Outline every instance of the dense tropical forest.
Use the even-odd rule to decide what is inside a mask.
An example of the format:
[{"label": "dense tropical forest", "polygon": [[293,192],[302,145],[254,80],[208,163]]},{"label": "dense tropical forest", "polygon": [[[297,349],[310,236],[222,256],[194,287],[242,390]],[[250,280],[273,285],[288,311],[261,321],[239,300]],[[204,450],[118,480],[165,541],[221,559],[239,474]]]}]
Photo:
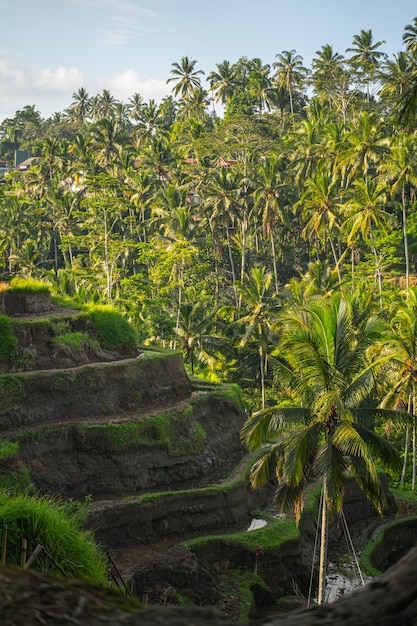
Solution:
[{"label": "dense tropical forest", "polygon": [[[159,103],[134,93],[128,102],[117,101],[107,89],[93,97],[80,87],[66,110],[44,120],[32,104],[0,124],[0,157],[8,170],[0,186],[0,272],[4,282],[17,275],[47,281],[56,293],[86,303],[109,303],[125,313],[137,330],[139,342],[182,350],[191,375],[238,383],[245,392],[250,411],[280,403],[291,408],[318,397],[319,378],[326,371],[327,396],[316,412],[349,408],[398,409],[414,414],[417,376],[417,225],[417,18],[404,28],[404,48],[390,59],[380,50],[385,42],[373,40],[372,30],[359,32],[343,56],[329,44],[321,46],[308,69],[295,50],[279,52],[271,64],[243,57],[232,63],[225,60],[206,74],[190,56],[173,63],[167,82],[172,94]],[[28,168],[13,168],[16,150],[28,150],[31,157]],[[405,429],[385,420],[385,430],[403,441]],[[315,359],[307,346],[319,353],[325,344],[328,352]],[[203,75],[211,89],[202,88]]]}]

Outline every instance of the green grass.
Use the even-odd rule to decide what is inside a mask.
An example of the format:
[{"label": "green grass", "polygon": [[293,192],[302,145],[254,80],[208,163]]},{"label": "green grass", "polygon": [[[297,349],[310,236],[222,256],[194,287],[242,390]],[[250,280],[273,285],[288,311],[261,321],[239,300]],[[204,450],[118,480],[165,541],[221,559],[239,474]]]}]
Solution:
[{"label": "green grass", "polygon": [[16,406],[25,396],[25,390],[24,385],[21,379],[18,375],[14,376],[7,374],[3,375],[0,375],[0,415],[6,414]]},{"label": "green grass", "polygon": [[260,529],[249,532],[242,532],[223,535],[212,535],[189,540],[184,543],[185,547],[193,551],[214,542],[221,542],[234,543],[242,547],[255,553],[260,547],[264,550],[276,549],[286,542],[300,538],[300,534],[295,522],[291,520],[272,518],[267,525]]},{"label": "green grass", "polygon": [[0,460],[10,458],[17,456],[19,451],[19,447],[18,443],[0,439]]},{"label": "green grass", "polygon": [[121,345],[136,345],[137,341],[136,331],[122,315],[113,307],[109,305],[94,305],[81,315],[87,317],[98,334],[104,347],[108,349],[113,349]]},{"label": "green grass", "polygon": [[40,293],[50,293],[50,287],[43,282],[29,278],[14,277],[7,286],[6,289],[12,292],[29,293],[33,294]]},{"label": "green grass", "polygon": [[69,333],[64,333],[57,336],[52,339],[52,345],[57,347],[60,346],[67,347],[79,351],[88,346],[95,347],[99,345],[97,341],[91,337],[87,333],[77,332],[67,332]]},{"label": "green grass", "polygon": [[[7,491],[3,489],[0,493],[0,528],[7,524],[7,545],[6,562],[13,564],[20,564],[21,539],[27,539],[28,545],[27,559],[40,543],[68,575],[98,582],[104,582],[106,578],[106,560],[95,541],[91,532],[80,531],[77,518],[68,514],[68,510],[61,505],[58,500],[46,497],[37,497],[21,494],[10,496]],[[50,563],[50,569],[54,572],[54,564]]]},{"label": "green grass", "polygon": [[0,315],[0,359],[11,359],[15,358],[17,349],[17,339],[13,332],[10,318],[4,315]]},{"label": "green grass", "polygon": [[170,455],[177,456],[188,454],[197,454],[203,451],[206,434],[201,424],[193,418],[192,410],[185,409],[181,414],[175,413],[161,414],[154,417],[145,418],[137,422],[129,423],[84,426],[80,428],[90,431],[96,430],[101,432],[104,441],[103,446],[111,450],[119,451],[134,446],[142,445],[147,446],[166,446]]}]

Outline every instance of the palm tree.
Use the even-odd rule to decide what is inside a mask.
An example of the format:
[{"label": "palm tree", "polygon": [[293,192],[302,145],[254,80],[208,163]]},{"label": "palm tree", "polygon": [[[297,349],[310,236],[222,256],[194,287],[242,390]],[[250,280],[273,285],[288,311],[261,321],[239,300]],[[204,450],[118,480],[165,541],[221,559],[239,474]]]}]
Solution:
[{"label": "palm tree", "polygon": [[196,303],[192,304],[184,304],[181,306],[178,330],[179,343],[184,353],[185,361],[190,365],[192,375],[194,375],[195,359],[204,364],[213,367],[216,361],[216,359],[213,353],[215,348],[214,344],[213,325],[213,319],[215,312],[207,313],[207,303],[200,301]]},{"label": "palm tree", "polygon": [[225,105],[229,102],[235,91],[237,83],[237,75],[235,66],[231,65],[229,61],[225,60],[221,63],[216,65],[218,71],[212,71],[207,77],[211,89],[214,93],[216,101]]},{"label": "palm tree", "polygon": [[401,199],[404,251],[405,265],[405,284],[407,290],[409,286],[410,270],[410,264],[408,244],[407,219],[407,204],[415,194],[417,186],[417,176],[416,172],[417,160],[417,146],[415,136],[404,133],[398,133],[393,140],[389,157],[381,166],[381,172],[388,176],[391,186],[391,195],[394,196],[399,192]]},{"label": "palm tree", "polygon": [[277,300],[272,288],[273,274],[270,272],[266,272],[265,268],[253,267],[243,282],[237,281],[236,285],[241,298],[240,314],[237,323],[244,326],[245,331],[240,342],[240,347],[244,347],[251,339],[255,340],[258,350],[262,408],[265,408],[265,374],[267,370],[268,355],[274,326],[273,321],[273,312],[277,310],[276,305]]},{"label": "palm tree", "polygon": [[401,51],[396,55],[394,55],[394,60],[386,60],[381,75],[382,86],[380,96],[388,97],[396,102],[402,98],[408,89],[412,87],[414,78],[414,73],[416,65],[416,56],[417,52],[413,54],[405,51]]},{"label": "palm tree", "polygon": [[353,54],[349,59],[349,61],[353,67],[361,69],[364,73],[366,79],[367,91],[367,98],[369,101],[370,91],[370,83],[380,62],[388,56],[386,54],[376,49],[387,42],[384,39],[374,44],[372,31],[371,29],[366,31],[362,29],[359,35],[355,35],[352,42],[353,47],[346,49],[346,52],[352,52]]},{"label": "palm tree", "polygon": [[334,51],[332,45],[327,44],[322,47],[321,51],[316,52],[317,57],[312,59],[313,75],[313,80],[317,93],[324,91],[327,95],[331,90],[336,80],[338,80],[344,69],[344,57],[339,53]]},{"label": "palm tree", "polygon": [[278,295],[279,288],[275,242],[275,227],[278,222],[285,223],[285,214],[284,210],[285,196],[283,178],[284,165],[282,159],[278,159],[274,153],[264,158],[258,167],[255,175],[256,179],[253,183],[255,187],[253,194],[254,196],[254,209],[260,209],[262,216],[262,226],[270,241],[272,262],[275,284],[275,290]]},{"label": "palm tree", "polygon": [[354,120],[351,127],[344,136],[343,146],[339,152],[338,164],[345,179],[348,182],[358,176],[362,177],[366,180],[371,173],[375,174],[382,158],[388,153],[389,149],[387,136],[379,121],[376,114],[370,114],[366,111],[362,111],[360,115]]},{"label": "palm tree", "polygon": [[129,117],[135,121],[138,121],[140,118],[141,109],[144,103],[141,95],[137,91],[129,100],[128,108],[129,110]]},{"label": "palm tree", "polygon": [[177,97],[179,93],[182,98],[189,96],[195,88],[200,87],[201,81],[199,75],[204,74],[204,71],[194,69],[197,61],[186,56],[181,59],[179,63],[176,62],[172,64],[173,69],[171,70],[172,78],[167,79],[166,83],[175,82],[175,84],[172,90]]},{"label": "palm tree", "polygon": [[207,110],[210,103],[207,91],[200,87],[191,90],[193,91],[183,98],[179,105],[178,114],[178,119],[180,120],[193,119],[203,121],[207,116]]},{"label": "palm tree", "polygon": [[[313,302],[304,308],[285,311],[282,317],[281,339],[278,349],[277,377],[291,389],[292,406],[282,404],[254,414],[248,419],[242,430],[242,437],[250,449],[261,449],[261,456],[251,469],[252,486],[260,486],[276,475],[278,480],[277,503],[282,509],[295,504],[298,515],[302,507],[303,492],[310,476],[322,483],[323,500],[322,511],[318,603],[324,600],[326,569],[328,510],[342,511],[345,481],[348,474],[353,475],[377,510],[381,512],[384,505],[384,494],[378,472],[380,465],[390,469],[399,467],[399,455],[389,443],[364,425],[362,405],[370,396],[374,386],[373,372],[382,366],[388,357],[369,360],[369,347],[382,335],[384,328],[376,317],[361,318],[354,302],[335,294],[326,302]],[[290,422],[302,424],[288,433]],[[375,415],[378,410],[369,409],[368,414]]]},{"label": "palm tree", "polygon": [[258,99],[260,113],[263,113],[264,108],[269,109],[270,107],[270,97],[272,89],[270,74],[270,65],[267,64],[263,65],[260,59],[256,59],[256,65],[252,70],[248,78],[248,85],[249,91]]},{"label": "palm tree", "polygon": [[273,63],[272,67],[276,70],[275,75],[278,87],[285,87],[289,94],[291,115],[293,116],[294,112],[293,105],[293,93],[294,87],[299,86],[309,71],[303,66],[303,57],[297,54],[295,50],[290,51],[284,51],[281,53],[276,55],[279,61]]},{"label": "palm tree", "polygon": [[73,93],[72,98],[72,103],[70,109],[73,113],[78,122],[83,123],[88,116],[90,107],[90,102],[89,95],[85,88],[81,87],[77,92]]},{"label": "palm tree", "polygon": [[305,180],[306,189],[302,194],[298,204],[304,209],[303,213],[307,218],[307,222],[304,227],[302,233],[305,238],[311,238],[313,234],[318,237],[323,233],[325,238],[328,238],[332,252],[337,273],[341,282],[340,262],[333,237],[333,232],[338,225],[338,219],[337,210],[339,203],[338,186],[328,171],[318,170],[315,175]]},{"label": "palm tree", "polygon": [[225,168],[221,168],[210,175],[206,183],[199,188],[202,198],[201,209],[208,210],[207,221],[215,240],[215,235],[219,225],[223,228],[225,233],[235,299],[236,306],[238,306],[238,297],[236,287],[236,273],[231,241],[231,232],[234,228],[234,223],[236,208],[238,204],[238,182],[236,173]]},{"label": "palm tree", "polygon": [[138,121],[135,127],[134,134],[137,140],[137,145],[142,145],[157,135],[161,135],[162,134],[163,121],[160,107],[154,99],[152,99],[145,103],[141,107],[139,113]]},{"label": "palm tree", "polygon": [[[411,288],[406,291],[404,302],[397,309],[391,322],[393,333],[391,337],[387,337],[382,349],[388,350],[391,355],[393,366],[391,373],[389,390],[381,404],[383,408],[387,406],[398,406],[398,402],[402,401],[407,407],[408,412],[413,416],[412,423],[412,450],[413,454],[412,465],[412,490],[414,491],[416,487],[417,444],[416,439],[417,393],[417,288]],[[401,482],[404,483],[407,466],[408,454],[409,424],[406,424],[406,440],[403,469]]]},{"label": "palm tree", "polygon": [[349,246],[355,239],[356,233],[360,232],[365,240],[369,236],[371,250],[375,260],[375,273],[378,283],[379,296],[381,310],[383,305],[382,300],[382,276],[379,261],[379,255],[376,246],[374,235],[374,226],[386,232],[386,225],[394,222],[394,217],[385,211],[385,207],[388,189],[385,182],[376,178],[374,179],[359,179],[354,182],[353,189],[348,190],[348,198],[344,208],[352,210],[352,214],[344,221],[341,227],[343,231],[347,232],[347,242]]},{"label": "palm tree", "polygon": [[405,26],[404,33],[402,39],[406,46],[406,50],[412,53],[417,54],[417,17],[415,17],[412,24],[408,24]]}]

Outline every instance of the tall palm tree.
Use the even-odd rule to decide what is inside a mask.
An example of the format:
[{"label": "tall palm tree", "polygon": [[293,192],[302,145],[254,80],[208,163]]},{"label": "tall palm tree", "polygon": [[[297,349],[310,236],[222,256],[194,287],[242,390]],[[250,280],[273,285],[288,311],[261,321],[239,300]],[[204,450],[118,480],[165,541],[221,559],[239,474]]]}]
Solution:
[{"label": "tall palm tree", "polygon": [[379,256],[375,242],[374,231],[375,226],[385,232],[387,224],[393,224],[395,219],[392,215],[385,211],[385,206],[387,199],[388,188],[385,182],[376,178],[370,179],[359,179],[354,182],[353,187],[347,193],[347,200],[344,206],[346,210],[350,210],[353,212],[345,220],[341,226],[342,230],[347,233],[347,242],[349,246],[355,239],[356,234],[360,232],[365,240],[369,237],[371,250],[375,260],[375,274],[377,278],[380,304],[381,310],[383,306],[382,299],[382,275],[379,260]]},{"label": "tall palm tree", "polygon": [[340,262],[334,240],[334,232],[336,228],[340,228],[338,212],[338,208],[340,199],[338,194],[339,188],[329,172],[320,170],[305,181],[306,187],[299,200],[299,204],[303,209],[303,214],[307,217],[307,222],[304,227],[302,233],[305,238],[310,238],[313,234],[317,237],[324,234],[324,239],[329,241],[333,256],[336,270],[339,278],[339,283],[341,281]]},{"label": "tall palm tree", "polygon": [[235,172],[225,168],[220,168],[210,175],[206,182],[200,186],[199,191],[202,198],[201,208],[207,212],[207,221],[216,241],[216,232],[219,227],[223,229],[225,234],[232,278],[232,282],[234,293],[236,306],[238,306],[238,296],[236,288],[236,272],[231,239],[231,234],[235,227],[235,215],[238,204],[238,194],[239,184]]},{"label": "tall palm tree", "polygon": [[143,99],[139,92],[135,92],[129,100],[128,105],[129,114],[130,118],[137,122],[140,118],[141,109],[144,103]]},{"label": "tall palm tree", "polygon": [[98,106],[99,114],[101,118],[109,118],[113,117],[115,109],[117,102],[116,98],[112,95],[110,91],[106,89],[103,89],[101,94],[98,97]]},{"label": "tall palm tree", "polygon": [[417,16],[413,20],[412,24],[408,24],[405,26],[404,33],[402,39],[406,46],[406,50],[412,53],[417,54]]},{"label": "tall palm tree", "polygon": [[316,52],[317,57],[313,58],[312,62],[313,76],[312,76],[316,91],[319,93],[324,91],[324,93],[328,94],[335,82],[344,70],[344,57],[337,52],[335,52],[332,45],[326,43],[321,50]]},{"label": "tall palm tree", "polygon": [[260,59],[256,59],[256,65],[252,70],[248,78],[248,87],[250,91],[258,99],[260,113],[263,113],[264,108],[269,109],[270,107],[270,95],[272,88],[270,74],[270,65],[267,64],[263,65]]},{"label": "tall palm tree", "polygon": [[258,348],[262,408],[265,408],[265,374],[267,370],[268,356],[272,340],[272,335],[274,327],[274,311],[277,312],[277,299],[272,287],[273,277],[272,272],[266,272],[265,268],[253,267],[243,282],[237,281],[236,285],[241,298],[241,305],[237,322],[244,325],[245,331],[240,342],[240,347],[244,347],[253,338]]},{"label": "tall palm tree", "polygon": [[348,59],[353,67],[360,69],[364,72],[367,88],[367,95],[368,101],[370,94],[370,84],[380,63],[383,59],[387,58],[387,54],[377,49],[387,41],[381,40],[373,44],[373,36],[371,28],[369,31],[361,30],[360,34],[354,36],[351,48],[347,48],[345,52],[351,52],[354,54]]},{"label": "tall palm tree", "polygon": [[396,55],[394,55],[394,60],[387,59],[384,64],[380,76],[382,84],[380,95],[384,97],[388,97],[396,102],[402,98],[408,89],[412,87],[415,76],[416,58],[417,51],[414,55],[406,51],[401,51]]},{"label": "tall palm tree", "polygon": [[303,57],[297,54],[295,50],[285,51],[275,56],[279,60],[273,63],[272,67],[276,70],[275,77],[278,87],[285,87],[289,94],[291,115],[293,116],[294,112],[293,103],[293,96],[294,88],[301,85],[306,76],[308,71],[303,65]]},{"label": "tall palm tree", "polygon": [[[411,487],[415,492],[416,483],[417,448],[416,433],[417,401],[417,288],[409,288],[406,293],[403,302],[397,309],[391,323],[393,334],[385,341],[382,349],[388,350],[391,355],[393,365],[391,372],[389,390],[381,403],[381,407],[392,406],[398,406],[398,400],[403,402],[412,416],[412,475]],[[406,440],[403,469],[401,480],[404,483],[407,466],[408,446],[410,424],[406,424]]]},{"label": "tall palm tree", "polygon": [[229,61],[225,60],[221,63],[216,65],[218,71],[213,71],[208,74],[207,79],[209,81],[210,87],[214,94],[216,101],[225,105],[229,102],[235,91],[237,83],[237,75],[235,66],[231,65]]},{"label": "tall palm tree", "polygon": [[389,157],[381,166],[380,170],[383,174],[387,175],[391,186],[391,195],[395,198],[398,193],[401,199],[402,220],[405,266],[405,283],[406,289],[408,289],[410,280],[410,265],[408,239],[407,218],[407,206],[415,195],[417,187],[417,145],[415,136],[401,132],[396,135],[393,140]]},{"label": "tall palm tree", "polygon": [[[297,512],[301,511],[303,493],[308,480],[312,477],[321,482],[323,497],[321,531],[318,602],[322,603],[324,599],[326,568],[328,510],[342,511],[345,481],[348,474],[353,475],[377,510],[381,512],[384,504],[384,494],[378,472],[380,464],[390,469],[399,467],[399,455],[387,441],[365,426],[361,416],[363,403],[371,395],[374,385],[373,372],[385,363],[387,357],[369,360],[369,347],[382,335],[383,327],[377,318],[360,318],[353,302],[335,294],[325,302],[313,302],[304,308],[285,311],[282,318],[282,329],[278,352],[277,377],[291,389],[292,405],[284,404],[258,412],[248,419],[242,430],[242,437],[250,449],[261,449],[261,456],[252,468],[251,478],[253,486],[260,486],[275,475],[278,479],[277,503],[282,509],[295,504]],[[290,421],[300,424],[297,429],[287,432]],[[378,412],[370,410],[371,415]]]},{"label": "tall palm tree", "polygon": [[173,69],[170,72],[173,76],[166,81],[167,83],[174,82],[174,86],[172,90],[175,96],[179,95],[183,98],[189,96],[194,89],[201,86],[201,80],[199,75],[205,74],[203,70],[195,70],[195,68],[197,61],[186,56],[181,59],[180,63],[176,62],[172,64]]},{"label": "tall palm tree", "polygon": [[73,113],[78,122],[83,123],[88,116],[90,107],[90,100],[88,92],[85,88],[80,87],[77,92],[73,93],[72,98],[72,103],[70,109]]},{"label": "tall palm tree", "polygon": [[278,159],[275,154],[271,154],[261,161],[257,169],[253,183],[255,187],[253,194],[254,196],[254,209],[260,209],[262,217],[262,228],[270,240],[273,271],[275,283],[275,290],[278,295],[279,287],[276,252],[275,245],[275,230],[276,224],[285,222],[285,195],[283,178],[284,164],[282,159]]}]

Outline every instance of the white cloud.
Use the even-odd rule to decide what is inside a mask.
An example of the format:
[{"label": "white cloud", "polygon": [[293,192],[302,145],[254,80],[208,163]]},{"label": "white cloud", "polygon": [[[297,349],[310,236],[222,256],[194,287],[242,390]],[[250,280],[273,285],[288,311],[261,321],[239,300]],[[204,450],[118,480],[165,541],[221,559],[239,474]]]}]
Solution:
[{"label": "white cloud", "polygon": [[136,71],[130,69],[114,76],[113,78],[106,81],[106,85],[103,84],[103,88],[108,88],[117,99],[125,102],[136,93],[140,93],[144,100],[154,99],[158,101],[167,95],[167,87],[165,81],[152,78],[144,81],[140,77]]},{"label": "white cloud", "polygon": [[84,80],[83,75],[77,68],[67,68],[60,66],[54,71],[48,68],[42,69],[34,82],[36,89],[43,91],[47,91],[50,93],[66,93],[75,90],[81,86]]}]

